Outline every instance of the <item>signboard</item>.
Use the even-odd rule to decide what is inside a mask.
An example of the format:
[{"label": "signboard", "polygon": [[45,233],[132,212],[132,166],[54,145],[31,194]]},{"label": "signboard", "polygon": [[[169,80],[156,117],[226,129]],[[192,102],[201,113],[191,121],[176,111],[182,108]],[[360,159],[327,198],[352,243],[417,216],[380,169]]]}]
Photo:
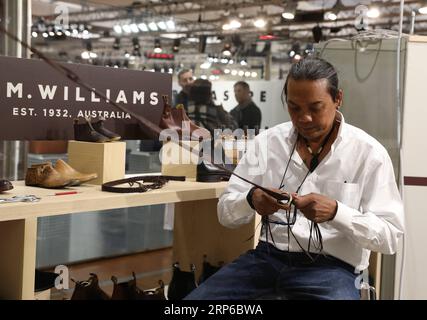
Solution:
[{"label": "signboard", "polygon": [[[285,80],[273,80],[269,81],[261,80],[255,81],[247,81],[250,87],[252,94],[252,98],[254,102],[260,109],[262,113],[262,120],[261,127],[264,128],[265,126],[272,127],[276,125],[290,120],[286,107],[282,105],[281,97],[284,81]],[[238,81],[212,81],[212,91],[215,104],[222,104],[225,110],[229,111],[238,105],[234,95],[234,84]],[[181,89],[180,86],[174,82],[173,85],[173,91],[178,93]]]},{"label": "signboard", "polygon": [[[87,115],[95,120],[100,117],[106,117],[105,126],[120,135],[125,139],[141,139],[145,137],[137,123],[128,113],[119,110],[94,93],[82,88],[41,60],[24,59],[8,57],[0,57],[0,131],[0,140],[74,140],[73,120],[77,118],[82,122]],[[109,99],[146,118],[155,124],[159,124],[163,108],[162,95],[167,94],[171,100],[172,77],[168,74],[102,67],[79,64],[63,64],[68,68],[76,73],[81,80],[97,90]]]}]

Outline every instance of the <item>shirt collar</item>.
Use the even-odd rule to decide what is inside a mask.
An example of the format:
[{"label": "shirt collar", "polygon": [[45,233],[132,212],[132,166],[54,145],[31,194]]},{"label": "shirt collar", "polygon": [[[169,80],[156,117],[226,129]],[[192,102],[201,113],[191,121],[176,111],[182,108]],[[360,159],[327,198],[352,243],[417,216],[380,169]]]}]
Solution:
[{"label": "shirt collar", "polygon": [[[335,111],[338,113],[340,121],[341,121],[337,137],[332,146],[332,150],[336,149],[335,148],[339,143],[339,142],[345,138],[346,129],[344,128],[345,126],[345,119],[343,115],[339,110]],[[297,137],[296,127],[292,125],[292,127],[290,131],[288,136],[286,138],[287,142],[293,145],[294,144]]]}]

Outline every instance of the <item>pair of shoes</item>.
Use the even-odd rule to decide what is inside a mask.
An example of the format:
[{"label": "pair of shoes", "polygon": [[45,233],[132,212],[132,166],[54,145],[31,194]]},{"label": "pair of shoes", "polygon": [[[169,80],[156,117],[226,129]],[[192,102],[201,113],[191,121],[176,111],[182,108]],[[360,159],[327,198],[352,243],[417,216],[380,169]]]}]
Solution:
[{"label": "pair of shoes", "polygon": [[173,273],[171,281],[169,285],[168,292],[168,300],[181,300],[184,298],[192,291],[197,287],[195,276],[195,265],[193,264],[190,265],[190,272],[182,271],[179,266],[177,261],[173,266]]},{"label": "pair of shoes", "polygon": [[162,96],[164,107],[159,126],[162,129],[169,129],[176,132],[181,140],[189,140],[192,138],[197,141],[197,140],[210,139],[210,132],[204,128],[199,127],[190,120],[186,113],[183,105],[181,104],[174,108],[169,104],[167,94]]},{"label": "pair of shoes", "polygon": [[214,274],[221,269],[224,264],[224,262],[222,261],[218,263],[218,266],[215,266],[211,264],[207,261],[207,257],[205,254],[203,257],[203,267],[201,277],[200,275],[198,283],[199,285],[205,281]]},{"label": "pair of shoes", "polygon": [[114,286],[112,295],[111,300],[165,300],[164,288],[164,284],[162,280],[159,280],[159,287],[153,290],[142,290],[137,287],[136,277],[134,272],[132,272],[133,278],[126,282],[118,283],[118,279],[114,276],[110,279],[114,282]]},{"label": "pair of shoes", "polygon": [[0,192],[3,192],[13,189],[13,186],[11,182],[7,180],[0,180]]},{"label": "pair of shoes", "polygon": [[76,281],[72,279],[73,282],[75,282],[75,288],[71,297],[71,300],[109,300],[110,298],[99,286],[99,282],[98,278],[96,274],[90,273],[90,278],[86,281]]},{"label": "pair of shoes", "polygon": [[25,184],[28,186],[36,186],[46,188],[62,188],[68,186],[77,186],[83,183],[98,178],[96,173],[85,174],[77,171],[62,160],[58,159],[54,167],[51,162],[41,164],[37,164],[27,169],[25,180]]},{"label": "pair of shoes", "polygon": [[117,141],[121,139],[119,135],[105,128],[104,124],[105,118],[99,118],[98,121],[92,121],[90,117],[86,117],[84,123],[79,123],[79,119],[74,119],[74,137],[76,141],[80,141],[93,142],[103,143],[113,141]]}]

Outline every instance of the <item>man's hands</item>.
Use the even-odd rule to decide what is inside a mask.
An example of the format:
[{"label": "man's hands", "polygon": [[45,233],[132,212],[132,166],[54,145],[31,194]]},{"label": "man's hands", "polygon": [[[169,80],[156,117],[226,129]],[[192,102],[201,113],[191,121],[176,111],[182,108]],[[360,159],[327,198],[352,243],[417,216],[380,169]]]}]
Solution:
[{"label": "man's hands", "polygon": [[325,222],[334,219],[337,209],[337,202],[334,200],[322,195],[314,193],[311,193],[303,196],[299,196],[296,194],[292,194],[293,198],[293,202],[296,207],[304,214],[306,218],[314,222],[319,223]]},{"label": "man's hands", "polygon": [[[272,214],[276,212],[281,209],[288,210],[289,206],[278,203],[276,199],[272,197],[260,189],[255,189],[252,195],[252,203],[258,213],[263,216]],[[269,189],[273,191],[279,193],[284,193],[283,191],[278,189],[271,188]]]}]

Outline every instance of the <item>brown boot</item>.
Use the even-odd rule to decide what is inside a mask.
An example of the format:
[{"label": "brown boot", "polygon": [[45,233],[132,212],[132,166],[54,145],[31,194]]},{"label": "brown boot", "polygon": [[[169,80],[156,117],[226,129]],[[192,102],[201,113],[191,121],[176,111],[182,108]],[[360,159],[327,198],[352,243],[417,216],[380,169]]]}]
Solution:
[{"label": "brown boot", "polygon": [[79,281],[75,282],[76,284],[71,300],[110,300],[110,297],[99,287],[99,283],[98,278],[96,274],[91,273],[90,278],[86,281]]},{"label": "brown boot", "polygon": [[88,181],[92,180],[97,178],[97,173],[91,173],[89,174],[81,173],[76,170],[69,165],[64,161],[60,159],[56,161],[56,163],[54,168],[65,178],[71,180],[72,182],[71,186],[76,186]]},{"label": "brown boot", "polygon": [[[185,132],[182,133],[182,140],[190,140],[191,137],[194,140],[200,140],[204,139],[207,140],[211,138],[210,132],[206,129],[198,126],[193,122],[191,120],[185,112],[184,105],[179,104],[174,108],[172,110],[172,116],[175,123],[183,128]],[[186,137],[185,138],[184,133],[188,135],[189,133],[190,137]]]},{"label": "brown boot", "polygon": [[62,188],[70,185],[73,181],[66,177],[65,177],[54,168],[53,168],[51,163],[47,163],[43,164],[37,165],[27,169],[25,180],[25,184],[28,186],[36,186],[46,188]]}]

